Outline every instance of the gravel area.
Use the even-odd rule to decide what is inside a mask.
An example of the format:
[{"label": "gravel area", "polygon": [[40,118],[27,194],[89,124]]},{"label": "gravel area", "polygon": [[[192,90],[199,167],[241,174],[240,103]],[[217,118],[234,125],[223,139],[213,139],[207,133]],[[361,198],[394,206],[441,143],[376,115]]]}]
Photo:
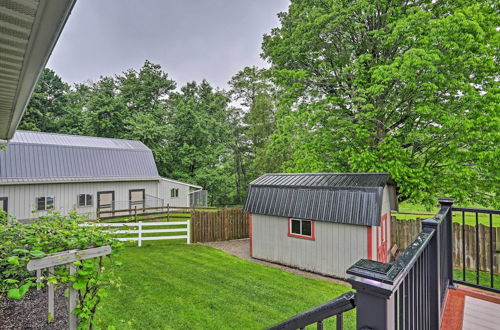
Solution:
[{"label": "gravel area", "polygon": [[240,239],[239,240],[235,240],[203,243],[203,244],[216,248],[243,259],[247,260],[263,265],[271,267],[280,269],[287,272],[302,276],[336,283],[351,286],[347,282],[330,277],[282,265],[257,259],[250,257],[250,239]]},{"label": "gravel area", "polygon": [[55,291],[55,307],[54,305],[55,314],[54,321],[49,324],[47,320],[48,296],[46,287],[38,291],[33,287],[22,300],[15,300],[4,297],[0,298],[0,330],[32,330],[36,329],[51,330],[63,330],[68,328],[68,313],[67,300],[64,295],[64,287]]}]

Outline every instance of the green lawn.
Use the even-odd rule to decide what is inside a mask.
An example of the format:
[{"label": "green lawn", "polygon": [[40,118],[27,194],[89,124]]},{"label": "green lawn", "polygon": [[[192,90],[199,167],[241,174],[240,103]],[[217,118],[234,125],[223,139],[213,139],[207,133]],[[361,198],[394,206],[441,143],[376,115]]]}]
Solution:
[{"label": "green lawn", "polygon": [[[109,294],[102,302],[96,316],[97,327],[106,328],[111,325],[119,329],[261,329],[272,325],[336,297],[351,289],[347,286],[303,277],[243,260],[213,248],[201,245],[186,245],[175,241],[159,242],[145,242],[142,248],[131,246],[126,248],[118,258],[124,265],[117,270],[122,280],[122,287],[110,289]],[[351,311],[344,316],[346,328],[351,329],[355,327],[355,311]],[[334,320],[330,320],[326,327],[332,328]]]},{"label": "green lawn", "polygon": [[[399,205],[399,211],[402,212],[425,213],[431,213],[435,214],[439,211],[438,207],[429,208],[423,205],[404,202]],[[396,217],[403,220],[420,218],[424,219],[432,215],[418,215],[396,214]],[[476,223],[475,214],[473,213],[466,212],[465,223],[468,225],[475,225]],[[479,223],[484,225],[489,226],[489,214],[479,214],[478,221],[479,219]],[[462,212],[454,212],[453,221],[462,224]],[[493,215],[493,227],[500,227],[500,216],[496,215]]]},{"label": "green lawn", "polygon": [[[483,286],[490,287],[491,285],[491,280],[490,273],[488,272],[480,272],[479,275],[479,284]],[[476,284],[476,273],[477,272],[473,271],[466,270],[465,277],[465,281],[475,284]],[[453,274],[454,279],[460,280],[464,281],[463,272],[461,269],[454,269]],[[500,288],[500,276],[496,274],[494,274],[494,288]]]}]

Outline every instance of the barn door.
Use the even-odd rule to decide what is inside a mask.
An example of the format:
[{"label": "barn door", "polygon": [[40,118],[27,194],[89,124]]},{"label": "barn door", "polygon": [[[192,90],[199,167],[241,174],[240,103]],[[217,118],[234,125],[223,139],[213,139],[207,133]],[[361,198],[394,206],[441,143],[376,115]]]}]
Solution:
[{"label": "barn door", "polygon": [[0,197],[0,210],[2,210],[6,212],[8,211],[8,198],[6,197]]},{"label": "barn door", "polygon": [[[110,211],[114,210],[114,191],[106,191],[104,192],[98,192],[97,195],[98,202],[97,205],[98,211]],[[108,216],[112,214],[109,214],[105,216]]]},{"label": "barn door", "polygon": [[145,207],[145,190],[143,189],[136,189],[132,190],[129,190],[129,208],[132,209],[141,209]]},{"label": "barn door", "polygon": [[383,214],[385,215],[382,215],[380,225],[377,229],[377,261],[382,262],[388,262],[388,233],[387,214]]}]

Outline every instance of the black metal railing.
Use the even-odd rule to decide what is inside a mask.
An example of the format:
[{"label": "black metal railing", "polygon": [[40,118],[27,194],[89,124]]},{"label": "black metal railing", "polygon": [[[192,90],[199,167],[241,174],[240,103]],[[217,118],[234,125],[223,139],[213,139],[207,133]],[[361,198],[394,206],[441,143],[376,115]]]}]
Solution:
[{"label": "black metal railing", "polygon": [[[462,223],[460,236],[461,240],[461,270],[459,278],[455,278],[453,282],[500,293],[500,288],[495,286],[495,277],[500,276],[495,273],[497,268],[500,268],[496,263],[496,255],[500,253],[499,249],[496,245],[497,240],[495,227],[493,225],[493,217],[500,215],[500,210],[484,209],[479,208],[457,207],[453,206],[452,211],[457,212],[461,212],[461,221]],[[472,214],[475,225],[467,228],[474,228],[474,244],[467,244],[468,236],[466,233],[466,218],[468,214]],[[467,262],[467,252],[473,252],[475,255],[474,266]],[[483,264],[483,269],[481,269],[481,257],[486,256],[488,267]],[[487,225],[481,225],[479,219],[481,214],[483,222]],[[486,239],[487,244],[481,244]],[[468,248],[476,251],[467,251]],[[487,235],[480,235],[481,232]]]},{"label": "black metal railing", "polygon": [[382,329],[439,329],[447,290],[453,283],[452,276],[452,217],[451,210],[453,199],[440,199],[441,208],[437,216],[422,221],[422,231],[412,243],[394,262],[390,264],[364,259],[359,261],[346,271],[353,276],[348,280],[356,290],[357,314],[357,328]]},{"label": "black metal railing", "polygon": [[343,329],[343,313],[355,308],[356,304],[354,292],[348,292],[335,299],[297,315],[283,322],[269,328],[271,330],[282,330],[303,329],[309,325],[316,324],[318,330],[322,330],[324,321],[332,317],[336,316],[336,329],[339,330]]}]

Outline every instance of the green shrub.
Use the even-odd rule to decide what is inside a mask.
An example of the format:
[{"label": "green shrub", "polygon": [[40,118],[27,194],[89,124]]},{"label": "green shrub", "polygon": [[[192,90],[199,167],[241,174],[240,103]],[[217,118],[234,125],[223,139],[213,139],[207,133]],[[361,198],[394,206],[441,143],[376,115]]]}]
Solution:
[{"label": "green shrub", "polygon": [[[107,245],[111,246],[114,254],[121,247],[121,243],[113,239],[110,233],[94,226],[90,227],[79,226],[84,220],[75,214],[64,216],[54,214],[35,220],[33,224],[23,224],[8,218],[5,212],[0,212],[0,298],[6,296],[13,299],[21,299],[31,287],[36,285],[36,278],[34,272],[29,272],[26,267],[27,263],[33,258],[41,258],[49,254],[76,249],[85,249]],[[81,292],[78,306],[74,313],[78,315],[81,328],[87,328],[91,326],[94,313],[101,297],[105,295],[105,287],[111,285],[118,285],[118,279],[114,277],[113,269],[108,269],[104,272],[102,257],[74,262],[78,269],[77,275],[70,277],[67,267],[63,266],[56,267],[54,276],[44,276],[40,285],[42,286],[49,282],[56,285],[63,286],[70,285]]]}]

